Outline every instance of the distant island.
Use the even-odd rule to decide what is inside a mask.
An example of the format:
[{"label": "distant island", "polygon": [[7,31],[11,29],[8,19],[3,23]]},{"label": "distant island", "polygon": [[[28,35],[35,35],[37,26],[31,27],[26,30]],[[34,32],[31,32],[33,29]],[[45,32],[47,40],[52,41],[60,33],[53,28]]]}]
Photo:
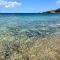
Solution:
[{"label": "distant island", "polygon": [[52,10],[44,12],[42,13],[60,13],[60,8],[59,8],[55,10]]}]

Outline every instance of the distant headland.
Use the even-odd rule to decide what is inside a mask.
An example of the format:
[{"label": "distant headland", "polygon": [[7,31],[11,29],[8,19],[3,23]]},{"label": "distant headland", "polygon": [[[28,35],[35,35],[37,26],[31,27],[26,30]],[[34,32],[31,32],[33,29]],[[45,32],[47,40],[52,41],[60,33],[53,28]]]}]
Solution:
[{"label": "distant headland", "polygon": [[42,13],[60,13],[60,8],[54,10],[50,10]]}]

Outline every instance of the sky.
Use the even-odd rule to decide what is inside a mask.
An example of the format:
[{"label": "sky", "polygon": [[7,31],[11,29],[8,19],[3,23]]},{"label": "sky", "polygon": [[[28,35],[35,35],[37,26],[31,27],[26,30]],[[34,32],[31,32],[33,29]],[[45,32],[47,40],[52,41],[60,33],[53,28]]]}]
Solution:
[{"label": "sky", "polygon": [[60,0],[0,0],[0,13],[37,13],[49,10],[51,10],[55,9],[60,8]]}]

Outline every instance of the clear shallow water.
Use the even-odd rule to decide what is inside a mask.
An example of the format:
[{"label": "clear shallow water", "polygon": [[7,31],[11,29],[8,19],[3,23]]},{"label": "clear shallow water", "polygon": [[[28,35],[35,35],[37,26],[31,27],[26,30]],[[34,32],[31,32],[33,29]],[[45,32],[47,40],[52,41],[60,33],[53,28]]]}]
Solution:
[{"label": "clear shallow water", "polygon": [[[59,46],[60,42],[60,14],[0,14],[0,60],[60,60],[60,55],[59,57],[60,53],[60,44]],[[59,33],[56,33],[57,32]]]},{"label": "clear shallow water", "polygon": [[30,37],[28,38],[33,37],[43,37],[47,35],[52,34],[56,32],[60,32],[60,14],[0,14],[0,39],[2,35],[4,37],[8,35],[11,36],[12,36],[23,37],[21,36],[26,37]]}]

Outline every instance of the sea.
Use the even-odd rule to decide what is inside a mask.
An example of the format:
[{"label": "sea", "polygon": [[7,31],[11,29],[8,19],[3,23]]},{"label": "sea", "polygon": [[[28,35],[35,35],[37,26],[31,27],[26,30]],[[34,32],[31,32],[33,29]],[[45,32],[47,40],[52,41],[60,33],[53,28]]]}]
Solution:
[{"label": "sea", "polygon": [[53,34],[57,32],[59,33],[60,31],[60,14],[56,13],[0,13],[0,40],[3,38],[8,37],[6,36],[12,37],[12,36],[16,37],[20,39],[21,38],[27,37],[28,38],[37,37],[37,38],[41,37],[44,38],[46,36]]},{"label": "sea", "polygon": [[60,60],[60,14],[56,13],[0,13],[0,60]]}]

